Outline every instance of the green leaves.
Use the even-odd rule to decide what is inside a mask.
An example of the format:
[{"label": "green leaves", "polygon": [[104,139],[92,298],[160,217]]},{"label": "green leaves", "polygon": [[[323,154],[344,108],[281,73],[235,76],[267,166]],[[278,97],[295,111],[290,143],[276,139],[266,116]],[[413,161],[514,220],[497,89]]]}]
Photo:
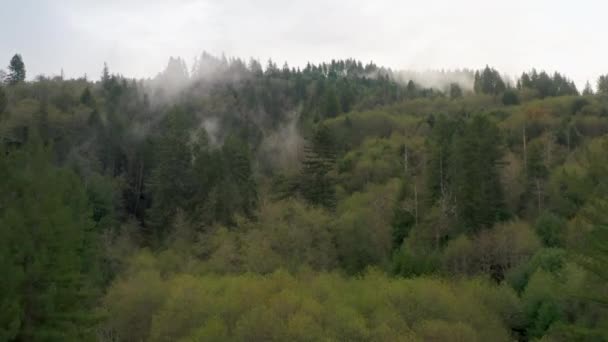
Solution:
[{"label": "green leaves", "polygon": [[51,164],[49,152],[35,143],[30,143],[24,150],[2,153],[3,160],[0,164],[3,180],[0,184],[0,227],[2,238],[0,242],[0,271],[3,275],[0,305],[3,309],[0,334],[9,339],[59,340],[86,339],[91,336],[91,289],[94,285],[91,276],[96,270],[95,248],[91,248],[91,243],[95,238],[86,195],[80,180],[71,172],[55,167]]}]

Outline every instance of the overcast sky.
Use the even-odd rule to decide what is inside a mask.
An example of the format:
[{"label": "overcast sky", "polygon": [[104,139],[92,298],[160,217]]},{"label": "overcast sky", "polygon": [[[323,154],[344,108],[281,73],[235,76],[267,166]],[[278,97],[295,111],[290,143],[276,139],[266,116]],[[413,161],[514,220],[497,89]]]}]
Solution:
[{"label": "overcast sky", "polygon": [[594,84],[598,75],[608,73],[608,29],[605,23],[608,2],[601,0],[511,0],[498,2],[483,0],[418,0],[414,1],[368,0],[331,1],[327,0],[290,1],[278,0],[122,0],[36,0],[0,1],[2,16],[0,23],[0,68],[7,64],[13,53],[22,53],[30,78],[38,74],[55,75],[63,68],[66,76],[74,77],[88,74],[90,78],[98,78],[105,60],[112,71],[131,77],[151,77],[164,68],[170,56],[182,56],[188,64],[204,50],[214,54],[247,58],[252,56],[264,61],[270,57],[279,64],[302,65],[309,61],[315,62],[352,57],[397,69],[429,69],[480,68],[488,64],[505,73],[516,75],[533,67],[550,71],[558,70],[575,80],[580,89],[587,79]]}]

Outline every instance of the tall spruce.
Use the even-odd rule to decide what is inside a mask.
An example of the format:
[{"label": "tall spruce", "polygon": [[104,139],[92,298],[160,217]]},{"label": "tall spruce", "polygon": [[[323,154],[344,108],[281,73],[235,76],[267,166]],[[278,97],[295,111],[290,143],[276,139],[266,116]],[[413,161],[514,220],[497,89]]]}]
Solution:
[{"label": "tall spruce", "polygon": [[465,230],[473,231],[491,227],[496,221],[506,218],[506,213],[504,207],[503,191],[499,176],[502,156],[500,133],[498,127],[485,116],[477,115],[468,120],[464,126],[461,134],[455,136],[450,164],[457,215],[461,225]]},{"label": "tall spruce", "polygon": [[171,221],[179,209],[186,209],[194,193],[192,166],[192,156],[188,141],[189,137],[188,130],[191,123],[188,114],[180,108],[174,108],[163,121],[163,131],[156,143],[156,166],[152,171],[149,187],[152,194],[152,205],[148,212],[149,223],[152,228],[152,237],[159,238],[164,237]]},{"label": "tall spruce", "polygon": [[330,209],[334,209],[336,205],[335,180],[331,172],[334,168],[336,160],[335,144],[329,130],[326,126],[322,125],[317,128],[309,145],[305,147],[305,158],[303,163],[299,185],[299,191],[304,199],[312,204],[324,207]]},{"label": "tall spruce", "polygon": [[12,58],[8,67],[9,73],[8,73],[6,82],[10,85],[15,85],[21,82],[25,81],[26,76],[26,72],[25,65],[22,58],[21,54],[15,54]]},{"label": "tall spruce", "polygon": [[6,108],[8,105],[8,98],[3,86],[2,86],[0,82],[0,115],[3,114],[6,109]]},{"label": "tall spruce", "polygon": [[51,165],[51,153],[34,138],[23,150],[0,151],[0,175],[3,180],[0,184],[0,272],[2,276],[0,282],[0,341],[46,341],[89,340],[93,339],[94,276],[97,270],[94,225],[84,186],[76,175],[69,171]]}]

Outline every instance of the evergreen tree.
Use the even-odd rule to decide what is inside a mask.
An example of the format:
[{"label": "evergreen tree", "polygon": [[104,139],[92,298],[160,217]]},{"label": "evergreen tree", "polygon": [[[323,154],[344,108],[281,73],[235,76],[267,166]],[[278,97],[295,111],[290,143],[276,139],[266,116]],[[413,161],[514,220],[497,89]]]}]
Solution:
[{"label": "evergreen tree", "polygon": [[608,75],[603,75],[599,77],[597,83],[597,93],[603,95],[608,95]]},{"label": "evergreen tree", "polygon": [[102,71],[101,82],[103,87],[105,88],[106,86],[106,84],[108,84],[110,80],[110,74],[109,69],[107,65],[108,64],[104,62],[104,65]]},{"label": "evergreen tree", "polygon": [[584,96],[590,96],[594,94],[593,90],[589,81],[587,81],[585,85],[585,87],[582,94]]},{"label": "evergreen tree", "polygon": [[502,101],[505,106],[516,105],[520,104],[519,103],[519,99],[514,89],[510,88],[505,91],[502,98]]},{"label": "evergreen tree", "polygon": [[7,76],[7,83],[10,85],[14,85],[19,83],[25,81],[26,75],[25,65],[22,58],[20,54],[15,54],[12,58],[8,67],[9,72]]},{"label": "evergreen tree", "polygon": [[477,71],[474,77],[474,89],[476,93],[490,94],[495,96],[506,90],[506,86],[500,75],[498,71],[488,66],[481,72]]},{"label": "evergreen tree", "polygon": [[460,98],[463,96],[463,92],[460,86],[456,83],[451,83],[450,86],[449,94],[451,99]]},{"label": "evergreen tree", "polygon": [[255,209],[257,205],[257,191],[251,166],[251,159],[248,146],[246,142],[234,135],[230,135],[227,139],[222,147],[219,158],[221,164],[216,166],[219,173],[213,192],[212,200],[210,204],[214,207],[214,215],[213,219],[222,223],[231,225],[234,224],[234,215],[240,214],[246,217],[253,217]]},{"label": "evergreen tree", "polygon": [[578,91],[574,82],[556,72],[552,76],[544,71],[538,72],[534,69],[529,73],[523,73],[517,84],[520,84],[520,88],[528,88],[536,90],[540,98],[543,98],[553,96],[557,96],[578,95]]},{"label": "evergreen tree", "polygon": [[336,93],[336,89],[332,86],[328,86],[325,94],[323,108],[323,113],[324,117],[329,118],[334,117],[339,114],[341,110],[340,107],[340,102]]},{"label": "evergreen tree", "polygon": [[1,84],[0,87],[0,115],[4,113],[8,104],[8,99],[6,93],[6,92],[2,86]]},{"label": "evergreen tree", "polygon": [[474,231],[484,228],[489,228],[498,220],[505,218],[506,214],[504,210],[503,192],[499,176],[499,170],[502,154],[499,129],[486,116],[476,115],[468,121],[464,127],[462,134],[457,135],[454,140],[450,164],[450,171],[453,178],[453,190],[455,198],[457,216],[463,228]]},{"label": "evergreen tree", "polygon": [[335,185],[335,181],[331,173],[335,165],[336,157],[335,144],[327,126],[321,126],[317,128],[310,145],[305,148],[305,157],[302,168],[299,185],[299,191],[304,199],[306,199],[309,203],[330,209],[334,209],[336,205]]},{"label": "evergreen tree", "polygon": [[531,145],[526,154],[526,168],[525,172],[527,181],[526,192],[531,200],[533,200],[538,214],[544,209],[542,208],[544,195],[544,182],[549,173],[544,161],[543,150],[540,144],[536,143]]},{"label": "evergreen tree", "polygon": [[156,166],[152,171],[149,185],[152,195],[152,205],[149,211],[150,224],[155,231],[151,232],[158,238],[164,237],[168,229],[170,223],[178,209],[186,210],[194,192],[192,166],[192,156],[188,141],[188,128],[191,123],[187,114],[182,109],[174,108],[163,121],[163,132],[156,143]]},{"label": "evergreen tree", "polygon": [[80,102],[85,105],[91,108],[95,108],[95,100],[91,92],[89,87],[87,86],[82,93],[80,97]]},{"label": "evergreen tree", "polygon": [[415,84],[412,80],[409,80],[407,84],[406,89],[407,97],[409,98],[413,98],[417,96],[417,88]]},{"label": "evergreen tree", "polygon": [[71,172],[54,167],[50,161],[50,153],[34,140],[25,149],[18,151],[0,152],[0,174],[3,180],[0,184],[0,270],[2,274],[0,285],[0,340],[40,341],[90,340],[94,337],[92,312],[96,265],[93,224],[85,190],[79,179]]}]

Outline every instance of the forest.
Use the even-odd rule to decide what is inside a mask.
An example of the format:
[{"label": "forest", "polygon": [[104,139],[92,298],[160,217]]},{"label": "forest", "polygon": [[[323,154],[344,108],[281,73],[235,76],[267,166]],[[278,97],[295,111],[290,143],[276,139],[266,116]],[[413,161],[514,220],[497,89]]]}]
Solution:
[{"label": "forest", "polygon": [[608,340],[608,74],[580,91],[566,75],[533,69],[511,79],[488,65],[477,70],[404,72],[352,59],[296,67],[203,53],[189,69],[181,57],[171,58],[165,70],[149,79],[132,79],[112,72],[111,65],[99,66],[99,75],[67,78],[62,75],[26,78],[27,56],[14,55],[0,77],[0,341],[604,341]]}]

